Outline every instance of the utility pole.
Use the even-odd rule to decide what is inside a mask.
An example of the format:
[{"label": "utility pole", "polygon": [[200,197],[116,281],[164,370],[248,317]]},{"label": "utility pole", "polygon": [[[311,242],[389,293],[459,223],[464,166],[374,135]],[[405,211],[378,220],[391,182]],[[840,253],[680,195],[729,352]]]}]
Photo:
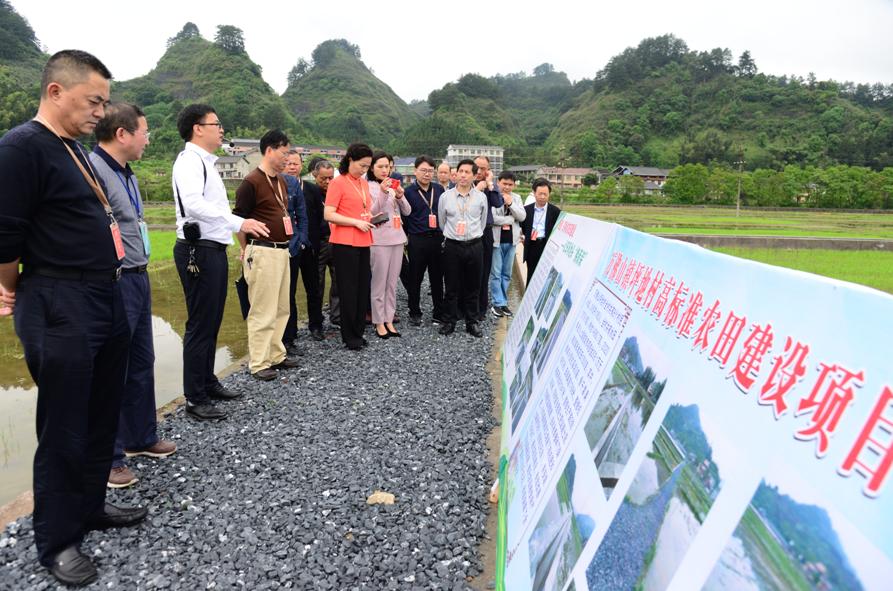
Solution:
[{"label": "utility pole", "polygon": [[736,213],[736,217],[740,217],[741,193],[742,171],[743,166],[745,163],[743,158],[733,163],[738,166],[738,177],[737,190]]}]

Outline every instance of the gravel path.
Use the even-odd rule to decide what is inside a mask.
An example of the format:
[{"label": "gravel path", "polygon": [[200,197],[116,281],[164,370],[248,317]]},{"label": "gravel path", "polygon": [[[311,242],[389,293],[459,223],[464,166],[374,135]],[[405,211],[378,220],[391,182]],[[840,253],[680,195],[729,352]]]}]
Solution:
[{"label": "gravel path", "polygon": [[[177,441],[180,450],[171,458],[130,460],[141,481],[134,488],[109,492],[109,501],[149,506],[148,521],[136,528],[89,533],[83,547],[100,568],[100,578],[89,589],[467,589],[482,569],[477,547],[483,542],[492,472],[485,441],[493,428],[491,383],[486,368],[493,345],[493,318],[485,320],[483,340],[467,335],[461,322],[451,337],[440,337],[427,309],[422,328],[410,327],[402,288],[398,290],[401,339],[379,340],[367,329],[368,347],[360,352],[348,352],[334,331],[320,344],[301,336],[305,351],[302,368],[280,372],[280,380],[262,384],[241,371],[223,381],[227,387],[244,392],[243,398],[222,404],[230,414],[226,421],[208,424],[188,418],[180,407],[160,424],[160,436]],[[0,589],[55,589],[54,579],[37,563],[30,516],[16,521],[0,533]],[[396,495],[394,505],[367,505],[366,497],[379,490]]]}]

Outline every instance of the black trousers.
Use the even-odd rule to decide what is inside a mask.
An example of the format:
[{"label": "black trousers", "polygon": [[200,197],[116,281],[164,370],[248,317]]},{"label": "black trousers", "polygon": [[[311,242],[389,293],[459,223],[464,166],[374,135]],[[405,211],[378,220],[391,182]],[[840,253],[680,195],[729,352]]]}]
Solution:
[{"label": "black trousers", "polygon": [[482,243],[482,257],[481,276],[479,286],[478,309],[478,314],[486,312],[489,306],[489,277],[491,272],[493,251],[494,245],[493,241],[492,228],[489,226],[485,226],[483,235],[481,239]]},{"label": "black trousers", "polygon": [[447,310],[446,320],[454,323],[459,321],[458,301],[461,299],[464,305],[463,311],[467,325],[477,322],[482,259],[482,247],[480,238],[464,242],[446,239],[443,250],[442,261],[445,283],[445,306]]},{"label": "black trousers", "polygon": [[525,259],[527,271],[527,285],[529,285],[545,246],[547,240],[538,240],[536,241],[527,241],[524,243]]},{"label": "black trousers", "polygon": [[[183,374],[184,394],[188,402],[195,404],[204,404],[210,402],[209,392],[220,384],[214,372],[214,365],[218,335],[223,316],[227,293],[228,265],[225,246],[218,247],[194,246],[178,241],[174,247],[174,259],[184,292],[187,311],[187,318],[183,344]],[[199,272],[194,275],[186,270],[191,250]]]},{"label": "black trousers", "polygon": [[322,311],[322,298],[319,286],[318,266],[319,262],[318,255],[310,248],[306,248],[297,256],[291,257],[289,262],[290,268],[289,299],[290,315],[282,339],[283,343],[291,343],[297,336],[298,313],[295,298],[298,276],[301,276],[306,294],[308,313],[308,330],[322,330],[323,326]]},{"label": "black trousers", "polygon": [[337,278],[337,274],[335,270],[332,246],[329,242],[327,237],[322,237],[320,243],[320,249],[318,255],[318,281],[320,302],[322,299],[325,291],[326,281],[326,269],[328,268],[331,279],[331,283],[329,293],[329,319],[332,324],[340,324],[340,299]]},{"label": "black trousers", "polygon": [[121,466],[125,464],[125,449],[140,450],[150,447],[158,442],[155,397],[154,364],[155,358],[152,326],[150,281],[147,273],[122,273],[119,284],[129,331],[130,342],[124,395],[122,399],[118,430],[112,466]]},{"label": "black trousers", "polygon": [[426,270],[428,274],[433,303],[433,318],[441,319],[445,317],[443,288],[442,253],[443,235],[439,232],[431,232],[422,234],[409,234],[408,239],[408,265],[403,268],[408,269],[406,285],[410,316],[421,316],[420,300],[421,296],[421,286]]},{"label": "black trousers", "polygon": [[341,325],[341,334],[343,342],[350,347],[359,347],[362,343],[365,327],[365,314],[370,298],[371,269],[370,264],[370,247],[356,247],[338,244],[331,244],[335,267],[335,271],[338,278],[340,297]]},{"label": "black trousers", "polygon": [[29,371],[38,387],[36,422],[38,444],[34,459],[33,478],[34,502],[33,525],[39,560],[45,566],[50,566],[55,555],[67,546],[83,542],[86,522],[103,509],[117,430],[130,338],[118,283],[56,279],[27,274],[19,281],[14,319],[17,334],[22,342]]}]

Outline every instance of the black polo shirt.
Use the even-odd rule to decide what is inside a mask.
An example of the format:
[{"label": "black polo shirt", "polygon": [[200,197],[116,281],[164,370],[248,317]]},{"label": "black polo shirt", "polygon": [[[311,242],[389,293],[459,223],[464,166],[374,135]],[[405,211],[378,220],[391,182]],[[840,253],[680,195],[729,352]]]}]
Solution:
[{"label": "black polo shirt", "polygon": [[[405,189],[405,197],[411,208],[410,214],[402,216],[405,230],[407,234],[422,234],[430,232],[440,232],[439,227],[430,229],[428,221],[431,213],[437,215],[439,200],[444,191],[443,187],[437,183],[431,183],[426,191],[422,191],[417,181]],[[433,211],[429,207],[429,202],[432,198],[433,189]]]},{"label": "black polo shirt", "polygon": [[[11,130],[0,139],[0,264],[20,258],[25,270],[35,266],[52,266],[95,271],[111,270],[119,266],[106,212],[59,138],[39,123],[30,121]],[[65,140],[89,173],[90,167],[86,149],[74,140]]]}]

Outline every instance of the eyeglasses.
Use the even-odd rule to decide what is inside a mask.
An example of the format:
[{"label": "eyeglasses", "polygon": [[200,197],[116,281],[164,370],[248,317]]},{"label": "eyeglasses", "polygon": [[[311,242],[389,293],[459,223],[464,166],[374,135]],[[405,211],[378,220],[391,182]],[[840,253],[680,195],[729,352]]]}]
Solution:
[{"label": "eyeglasses", "polygon": [[139,133],[145,137],[148,140],[150,137],[151,132],[147,131],[139,132],[141,131],[135,130],[129,130],[125,128],[121,128],[123,129],[132,135],[136,136],[138,132]]},{"label": "eyeglasses", "polygon": [[428,169],[418,168],[420,169],[416,169],[419,174],[432,174],[434,173],[434,169]]},{"label": "eyeglasses", "polygon": [[217,126],[220,130],[224,129],[224,127],[222,123],[218,121],[219,122],[203,123],[197,123],[197,125],[204,126]]}]

